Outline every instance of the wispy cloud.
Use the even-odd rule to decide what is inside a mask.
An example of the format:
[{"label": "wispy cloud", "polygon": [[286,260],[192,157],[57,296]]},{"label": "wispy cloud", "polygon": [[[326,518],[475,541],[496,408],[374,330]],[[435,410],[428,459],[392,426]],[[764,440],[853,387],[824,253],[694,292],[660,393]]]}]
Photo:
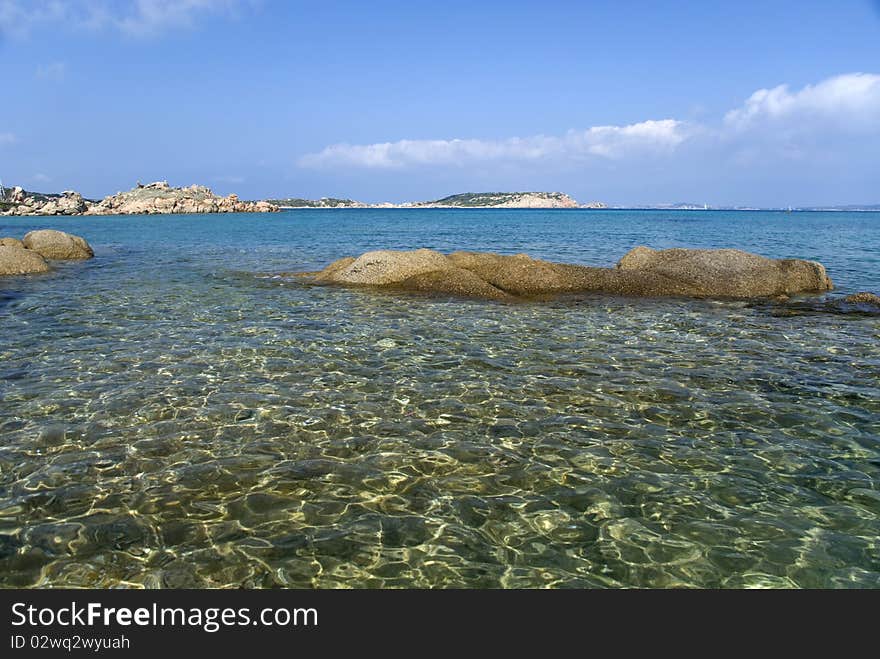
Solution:
[{"label": "wispy cloud", "polygon": [[714,156],[745,164],[768,155],[788,160],[812,156],[823,157],[854,135],[880,135],[880,74],[851,73],[833,77],[797,90],[785,85],[756,91],[740,106],[713,121],[706,119],[701,123],[674,119],[650,120],[628,125],[598,126],[557,136],[514,137],[500,140],[469,139],[403,140],[370,144],[335,144],[299,158],[298,164],[305,168],[331,168],[398,169],[420,166],[466,166],[492,162],[521,163],[533,162],[583,164],[588,162],[643,160],[647,157],[672,157],[693,147],[711,152]]},{"label": "wispy cloud", "polygon": [[670,119],[646,121],[626,126],[599,126],[580,131],[571,131],[561,136],[547,136],[515,137],[499,140],[463,139],[435,140],[404,140],[364,145],[339,144],[328,146],[319,152],[305,155],[299,161],[300,166],[312,168],[337,167],[392,168],[423,165],[449,165],[460,166],[494,160],[517,161],[533,161],[559,158],[576,160],[587,158],[617,159],[633,153],[646,154],[667,152],[673,150],[688,137],[688,130],[685,123]]},{"label": "wispy cloud", "polygon": [[23,35],[29,34],[34,28],[46,25],[58,25],[79,30],[114,30],[128,35],[142,37],[159,35],[169,30],[192,27],[209,15],[232,15],[248,2],[244,0],[71,0],[64,2],[57,0],[0,0],[0,33]]},{"label": "wispy cloud", "polygon": [[9,132],[0,132],[0,146],[12,144],[17,141],[16,137],[13,133]]},{"label": "wispy cloud", "polygon": [[43,173],[37,173],[30,177],[30,181],[37,183],[47,183],[52,181],[51,177]]},{"label": "wispy cloud", "polygon": [[237,9],[239,2],[235,0],[136,0],[129,11],[121,15],[109,14],[108,23],[127,33],[140,36],[147,36],[159,33],[169,28],[191,27],[208,14],[216,13],[229,13]]},{"label": "wispy cloud", "polygon": [[244,177],[236,175],[224,175],[215,177],[214,176],[214,180],[221,183],[232,184],[243,184],[246,180]]},{"label": "wispy cloud", "polygon": [[38,66],[35,72],[36,79],[55,81],[61,80],[66,76],[67,68],[66,62],[58,61]]}]

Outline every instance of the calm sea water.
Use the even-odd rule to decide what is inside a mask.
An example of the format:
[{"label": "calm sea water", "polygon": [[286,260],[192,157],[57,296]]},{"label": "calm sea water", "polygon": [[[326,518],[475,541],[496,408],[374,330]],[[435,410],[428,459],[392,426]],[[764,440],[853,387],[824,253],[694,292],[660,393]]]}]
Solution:
[{"label": "calm sea water", "polygon": [[0,586],[291,587],[880,587],[880,317],[826,312],[811,299],[794,307],[707,301],[592,298],[509,305],[309,286],[305,281],[267,276],[277,272],[317,269],[333,259],[377,248],[480,249],[593,265],[610,265],[634,245],[744,248],[764,255],[822,260],[841,293],[880,289],[880,213],[831,213],[563,211],[326,210],[259,215],[63,218],[0,218],[0,235],[20,236],[32,228],[55,227],[85,236],[97,251],[95,260],[61,265],[50,275],[0,279]]}]

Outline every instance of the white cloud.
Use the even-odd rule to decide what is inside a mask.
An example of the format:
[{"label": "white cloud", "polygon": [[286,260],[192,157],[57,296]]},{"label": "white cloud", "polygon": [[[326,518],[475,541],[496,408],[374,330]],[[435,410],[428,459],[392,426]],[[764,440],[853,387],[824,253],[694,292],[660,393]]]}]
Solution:
[{"label": "white cloud", "polygon": [[230,14],[235,12],[244,0],[88,0],[0,0],[0,32],[12,35],[25,35],[38,26],[50,24],[59,24],[76,29],[99,30],[111,29],[135,36],[155,36],[169,29],[192,27],[200,19],[211,14]]},{"label": "white cloud", "polygon": [[570,131],[562,136],[547,136],[515,137],[499,140],[463,139],[435,140],[410,140],[362,145],[338,144],[329,146],[319,152],[305,155],[299,159],[300,166],[312,168],[335,167],[392,168],[419,165],[447,165],[460,166],[488,161],[535,161],[545,159],[563,159],[576,160],[590,158],[618,159],[634,153],[642,154],[661,153],[672,151],[688,137],[688,127],[682,122],[671,119],[645,121],[627,126],[600,126],[581,131]]},{"label": "white cloud", "polygon": [[221,183],[234,184],[240,184],[245,183],[246,179],[244,177],[236,175],[225,175],[221,176],[217,176],[214,180]]},{"label": "white cloud", "polygon": [[52,180],[49,176],[43,173],[38,173],[31,176],[31,181],[38,183],[46,183]]},{"label": "white cloud", "polygon": [[336,144],[300,157],[299,166],[309,168],[330,168],[399,169],[424,165],[462,167],[504,163],[579,164],[606,161],[638,161],[650,156],[686,157],[726,159],[745,167],[767,161],[790,162],[796,160],[818,163],[848,151],[856,144],[862,149],[880,134],[880,74],[851,73],[836,76],[793,91],[786,85],[755,91],[744,103],[713,122],[707,117],[700,123],[673,119],[651,120],[620,126],[598,126],[557,136],[542,135],[495,140],[477,139],[413,140],[356,145]]},{"label": "white cloud", "polygon": [[683,122],[672,119],[663,120],[649,120],[625,126],[605,126],[593,127],[583,132],[570,131],[565,138],[566,151],[575,156],[586,154],[597,155],[615,159],[635,153],[654,152],[671,152],[692,134],[692,128]]},{"label": "white cloud", "polygon": [[742,130],[771,122],[780,122],[792,124],[795,120],[837,124],[849,128],[880,127],[880,75],[864,73],[851,73],[829,78],[815,85],[808,85],[795,92],[790,91],[788,85],[780,85],[771,89],[761,89],[753,93],[741,108],[733,109],[725,115],[724,122],[726,129]]},{"label": "white cloud", "polygon": [[13,133],[9,132],[0,133],[0,146],[12,144],[17,141],[16,137]]}]

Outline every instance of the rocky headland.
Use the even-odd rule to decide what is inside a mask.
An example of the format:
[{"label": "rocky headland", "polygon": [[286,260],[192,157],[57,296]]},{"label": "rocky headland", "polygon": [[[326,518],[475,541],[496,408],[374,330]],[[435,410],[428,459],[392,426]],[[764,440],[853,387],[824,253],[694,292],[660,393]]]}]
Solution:
[{"label": "rocky headland", "polygon": [[136,186],[131,190],[106,197],[98,203],[85,199],[77,192],[66,191],[60,195],[43,195],[28,193],[19,187],[14,187],[3,204],[7,208],[0,214],[22,216],[37,215],[41,216],[62,215],[120,215],[188,213],[252,213],[274,212],[279,209],[276,205],[263,201],[240,201],[235,193],[224,197],[216,195],[206,186],[172,187],[165,181]]},{"label": "rocky headland", "polygon": [[580,208],[578,202],[566,194],[558,192],[514,192],[508,193],[490,192],[488,193],[465,193],[449,196],[438,200],[425,202],[415,202],[410,206],[422,208],[529,208],[535,209],[548,208]]},{"label": "rocky headland", "polygon": [[834,287],[823,266],[819,262],[796,259],[771,259],[734,249],[672,249],[656,251],[647,247],[637,247],[630,251],[612,268],[591,267],[538,260],[523,254],[512,256],[474,252],[457,252],[447,255],[433,250],[397,251],[385,250],[369,252],[355,258],[349,257],[333,262],[320,272],[310,274],[316,283],[371,287],[497,300],[517,300],[569,293],[589,293],[647,297],[664,296],[743,299],[788,296],[800,293],[822,293]]},{"label": "rocky headland", "polygon": [[51,269],[49,261],[66,260],[83,260],[93,258],[94,252],[86,240],[78,236],[51,229],[43,229],[29,232],[21,240],[9,237],[0,238],[0,276],[35,274],[47,272]]},{"label": "rocky headland", "polygon": [[268,201],[284,209],[314,208],[318,209],[337,208],[482,208],[502,209],[506,208],[539,209],[569,209],[578,208],[597,209],[608,208],[603,202],[590,202],[582,205],[568,195],[560,192],[486,192],[484,193],[461,193],[435,200],[399,203],[382,203],[370,204],[350,199],[330,198],[325,197],[317,200],[298,198],[274,199]]}]

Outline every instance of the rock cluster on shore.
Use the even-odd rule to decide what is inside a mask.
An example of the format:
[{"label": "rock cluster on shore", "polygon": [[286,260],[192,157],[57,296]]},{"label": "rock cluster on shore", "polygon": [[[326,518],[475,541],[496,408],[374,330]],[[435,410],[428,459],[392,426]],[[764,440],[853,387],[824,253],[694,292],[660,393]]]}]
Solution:
[{"label": "rock cluster on shore", "polygon": [[126,192],[122,192],[106,197],[100,202],[90,207],[84,214],[89,215],[144,214],[249,212],[273,212],[279,209],[275,206],[264,201],[254,202],[240,201],[235,193],[224,197],[216,196],[208,187],[195,185],[181,188],[171,187],[166,181],[140,186]]},{"label": "rock cluster on shore", "polygon": [[265,201],[252,202],[239,200],[235,193],[224,197],[216,195],[207,187],[195,185],[179,188],[173,187],[164,181],[138,186],[131,190],[106,197],[101,202],[91,202],[83,198],[79,193],[68,191],[57,197],[29,195],[19,187],[14,188],[6,201],[12,207],[1,214],[10,215],[102,215],[135,214],[206,213],[257,213],[278,211],[278,207]]},{"label": "rock cluster on shore", "polygon": [[315,282],[359,286],[369,286],[499,300],[511,300],[565,293],[599,293],[628,296],[676,296],[744,299],[790,295],[805,292],[824,292],[834,288],[823,266],[817,262],[795,259],[776,260],[732,249],[703,250],[699,249],[675,249],[656,251],[646,247],[637,247],[626,254],[614,268],[602,268],[556,263],[534,259],[524,254],[507,256],[489,253],[457,252],[447,255],[432,250],[398,251],[383,250],[338,260],[314,275]]},{"label": "rock cluster on shore", "polygon": [[80,215],[85,213],[90,206],[90,202],[86,201],[79,193],[72,191],[65,191],[59,196],[29,195],[20,187],[16,186],[11,191],[5,201],[13,206],[2,215]]},{"label": "rock cluster on shore", "polygon": [[93,258],[94,253],[87,241],[81,237],[55,230],[46,229],[28,232],[22,240],[8,237],[0,238],[0,276],[44,273],[50,270],[49,260],[80,260]]}]

